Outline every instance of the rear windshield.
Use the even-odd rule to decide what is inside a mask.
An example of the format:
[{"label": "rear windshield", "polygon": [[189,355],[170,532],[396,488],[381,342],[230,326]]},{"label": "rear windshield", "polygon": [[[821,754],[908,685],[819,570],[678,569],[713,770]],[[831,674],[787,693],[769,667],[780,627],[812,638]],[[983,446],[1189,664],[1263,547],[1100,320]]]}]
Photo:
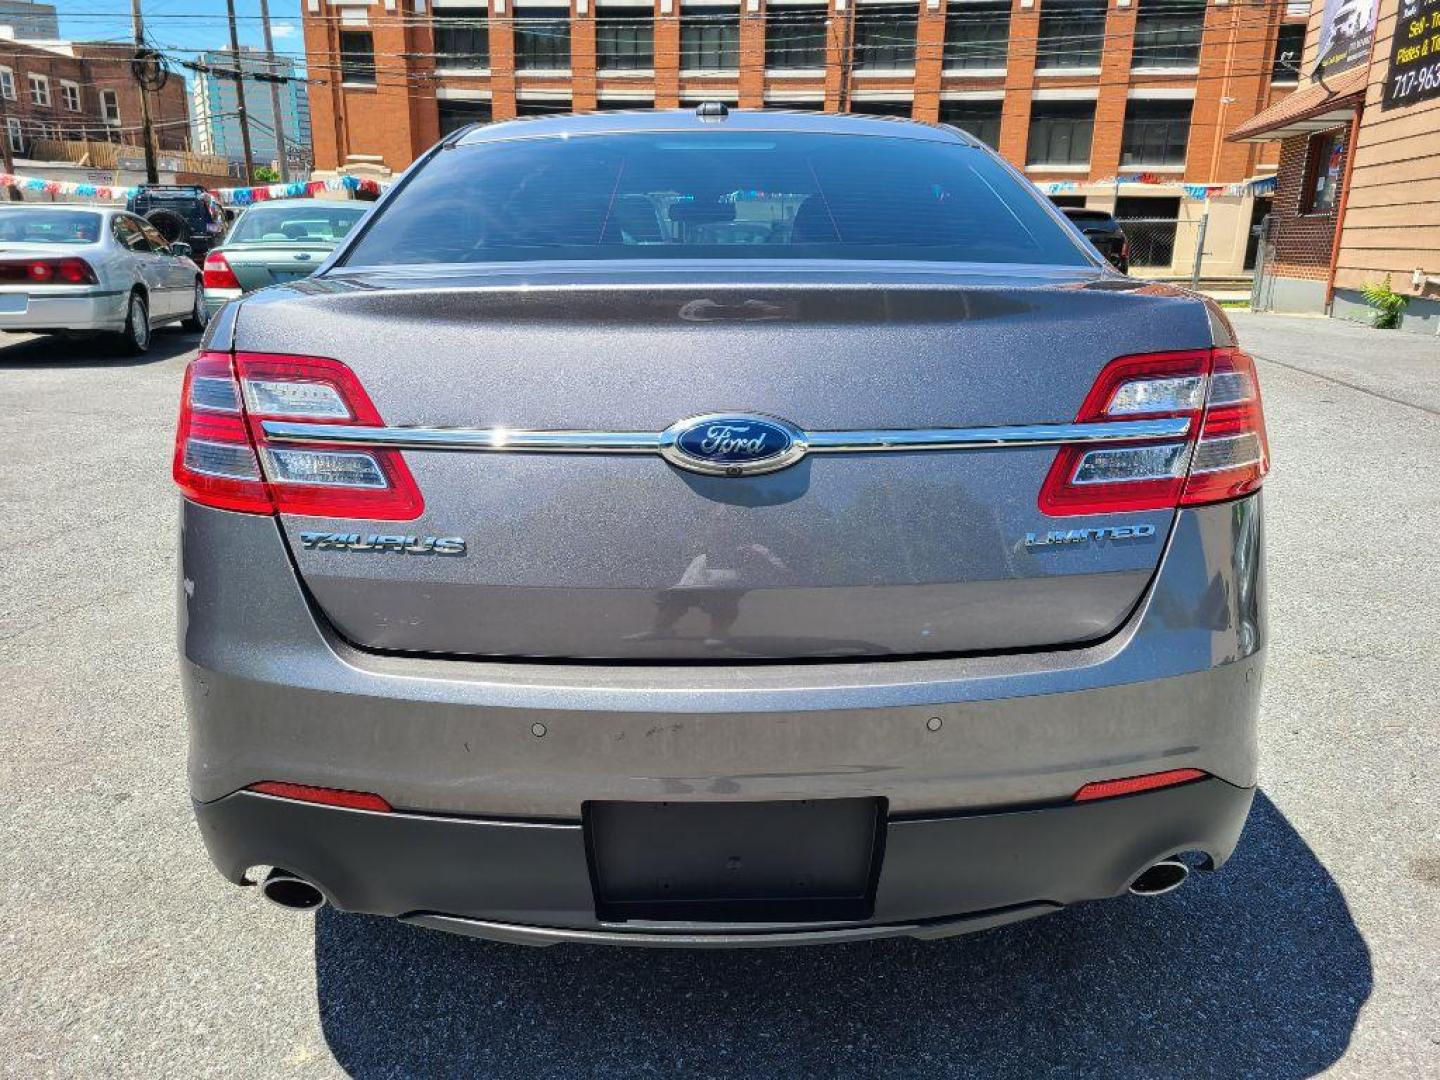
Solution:
[{"label": "rear windshield", "polygon": [[0,243],[7,242],[83,245],[97,242],[101,229],[101,217],[97,213],[71,210],[42,210],[0,209]]},{"label": "rear windshield", "polygon": [[389,201],[342,262],[352,265],[626,259],[857,259],[1086,265],[1089,260],[1036,195],[985,152],[969,146],[890,137],[806,133],[654,132],[529,138],[454,147],[437,154]]},{"label": "rear windshield", "polygon": [[317,202],[300,206],[279,207],[263,206],[247,209],[238,220],[227,240],[227,244],[262,242],[337,243],[366,212],[368,206],[332,205]]}]

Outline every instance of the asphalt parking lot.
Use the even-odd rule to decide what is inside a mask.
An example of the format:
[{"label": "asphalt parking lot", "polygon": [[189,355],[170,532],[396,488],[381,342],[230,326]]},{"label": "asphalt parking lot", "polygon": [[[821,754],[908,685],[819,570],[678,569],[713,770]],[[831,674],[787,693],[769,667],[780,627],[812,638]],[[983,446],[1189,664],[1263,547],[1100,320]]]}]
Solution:
[{"label": "asphalt parking lot", "polygon": [[32,339],[0,338],[0,794],[0,878],[0,1073],[16,1076],[551,1076],[1307,1076],[1440,1077],[1440,580],[1434,535],[1440,506],[1440,341],[1317,320],[1240,316],[1236,326],[1260,363],[1276,467],[1266,488],[1272,635],[1262,732],[1262,791],[1233,862],[1162,900],[1121,899],[946,943],[885,942],[802,950],[693,953],[494,945],[334,912],[292,917],[221,881],[205,859],[184,790],[185,728],[174,663],[175,498],[169,482],[170,441],[182,369],[196,338],[164,330],[144,361],[115,361],[99,350]]}]

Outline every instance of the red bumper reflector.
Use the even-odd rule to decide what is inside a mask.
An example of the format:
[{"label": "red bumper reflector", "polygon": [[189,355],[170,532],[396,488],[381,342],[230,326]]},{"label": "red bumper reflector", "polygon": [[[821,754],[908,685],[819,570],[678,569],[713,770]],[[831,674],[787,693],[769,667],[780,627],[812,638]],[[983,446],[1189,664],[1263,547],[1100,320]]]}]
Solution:
[{"label": "red bumper reflector", "polygon": [[382,797],[372,793],[272,781],[267,781],[250,785],[244,790],[300,801],[353,809],[380,812],[391,812],[394,808]]},{"label": "red bumper reflector", "polygon": [[1186,768],[1106,781],[1087,783],[1073,795],[1073,801],[1080,802],[1109,798],[1178,785],[1207,777],[1207,773],[1199,769]]}]

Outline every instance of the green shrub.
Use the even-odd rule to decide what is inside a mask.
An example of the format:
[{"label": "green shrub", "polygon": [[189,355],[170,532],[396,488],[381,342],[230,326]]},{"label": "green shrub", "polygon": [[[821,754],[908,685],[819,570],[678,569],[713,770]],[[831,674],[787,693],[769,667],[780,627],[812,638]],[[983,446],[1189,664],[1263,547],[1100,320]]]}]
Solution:
[{"label": "green shrub", "polygon": [[1365,302],[1373,309],[1372,324],[1376,329],[1394,329],[1398,327],[1403,309],[1408,305],[1410,297],[1393,291],[1388,274],[1382,283],[1371,283],[1364,286],[1362,293]]}]

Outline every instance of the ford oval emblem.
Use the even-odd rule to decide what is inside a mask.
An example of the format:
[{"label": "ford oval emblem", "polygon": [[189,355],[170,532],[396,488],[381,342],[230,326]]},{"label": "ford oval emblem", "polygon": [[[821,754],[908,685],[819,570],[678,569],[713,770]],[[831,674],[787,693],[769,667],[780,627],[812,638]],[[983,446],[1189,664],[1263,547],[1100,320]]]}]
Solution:
[{"label": "ford oval emblem", "polygon": [[772,472],[794,464],[804,456],[808,447],[804,433],[793,425],[777,418],[748,414],[709,414],[684,420],[670,427],[661,436],[661,454],[672,464],[690,471],[712,475],[741,476]]}]

